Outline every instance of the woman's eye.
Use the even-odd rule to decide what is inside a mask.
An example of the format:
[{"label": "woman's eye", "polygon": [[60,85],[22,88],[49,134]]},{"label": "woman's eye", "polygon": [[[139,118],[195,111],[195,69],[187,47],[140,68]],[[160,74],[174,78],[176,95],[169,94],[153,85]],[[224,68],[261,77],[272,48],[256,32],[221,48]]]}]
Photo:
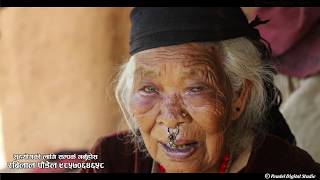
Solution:
[{"label": "woman's eye", "polygon": [[205,88],[206,87],[198,86],[196,87],[191,87],[189,90],[189,92],[193,93],[197,93],[202,92]]},{"label": "woman's eye", "polygon": [[146,86],[142,88],[142,91],[148,94],[158,93],[156,92],[158,92],[156,88],[152,86]]}]

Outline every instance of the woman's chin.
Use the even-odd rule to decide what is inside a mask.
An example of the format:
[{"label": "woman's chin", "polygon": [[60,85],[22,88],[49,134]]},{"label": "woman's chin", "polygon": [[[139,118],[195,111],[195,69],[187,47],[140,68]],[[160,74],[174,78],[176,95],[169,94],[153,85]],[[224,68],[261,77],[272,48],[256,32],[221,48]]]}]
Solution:
[{"label": "woman's chin", "polygon": [[178,165],[175,164],[177,163],[172,163],[174,164],[168,165],[169,166],[165,167],[166,171],[166,173],[196,173],[200,172],[200,169],[196,168],[195,167],[197,166],[192,166],[187,164],[185,165],[181,163]]}]

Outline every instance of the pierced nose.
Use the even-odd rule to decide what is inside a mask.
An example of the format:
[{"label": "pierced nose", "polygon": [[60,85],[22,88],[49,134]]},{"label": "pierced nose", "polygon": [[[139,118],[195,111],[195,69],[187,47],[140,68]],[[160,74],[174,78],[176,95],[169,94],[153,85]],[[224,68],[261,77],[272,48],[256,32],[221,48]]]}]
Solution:
[{"label": "pierced nose", "polygon": [[178,124],[176,128],[168,128],[168,141],[169,139],[168,146],[171,147],[173,149],[175,149],[177,147],[176,142],[176,138],[179,133],[179,126]]}]

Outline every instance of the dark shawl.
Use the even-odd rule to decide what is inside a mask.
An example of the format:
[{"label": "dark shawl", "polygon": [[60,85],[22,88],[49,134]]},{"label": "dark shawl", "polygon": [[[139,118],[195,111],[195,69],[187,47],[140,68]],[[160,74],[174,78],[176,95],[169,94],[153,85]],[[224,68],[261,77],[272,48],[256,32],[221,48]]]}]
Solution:
[{"label": "dark shawl", "polygon": [[[265,172],[272,173],[320,173],[320,165],[314,161],[308,153],[301,149],[293,145],[291,145],[279,138],[272,135],[267,135],[263,136],[261,135],[256,137],[253,146],[253,150],[247,164],[240,172],[243,173]],[[129,142],[126,138],[128,134],[127,131],[113,135],[102,137],[97,141],[91,151],[91,153],[96,154],[100,157],[93,162],[103,162],[105,167],[104,169],[82,169],[81,172],[86,173],[150,173],[152,168],[153,160],[144,153],[142,152],[136,151],[134,145]]]}]

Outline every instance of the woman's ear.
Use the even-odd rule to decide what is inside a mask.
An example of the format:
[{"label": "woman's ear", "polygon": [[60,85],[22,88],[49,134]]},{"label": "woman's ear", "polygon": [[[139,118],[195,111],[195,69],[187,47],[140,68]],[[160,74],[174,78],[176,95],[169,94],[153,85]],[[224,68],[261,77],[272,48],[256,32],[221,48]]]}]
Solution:
[{"label": "woman's ear", "polygon": [[241,88],[237,91],[233,93],[232,106],[231,104],[232,112],[231,119],[233,120],[237,120],[241,116],[245,109],[251,93],[252,84],[249,80],[245,80]]}]

